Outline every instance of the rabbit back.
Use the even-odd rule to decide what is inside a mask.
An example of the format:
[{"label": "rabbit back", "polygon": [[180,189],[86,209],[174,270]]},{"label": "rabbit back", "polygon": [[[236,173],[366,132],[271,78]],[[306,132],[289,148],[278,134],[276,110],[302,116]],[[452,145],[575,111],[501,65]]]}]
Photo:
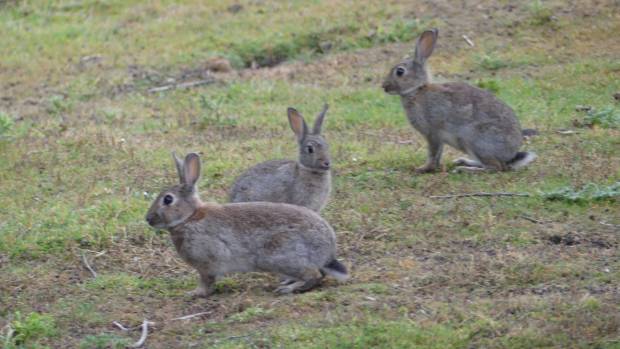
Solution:
[{"label": "rabbit back", "polygon": [[181,231],[172,234],[182,234],[183,242],[175,245],[182,258],[198,269],[208,270],[210,274],[222,275],[234,272],[264,271],[290,275],[296,275],[306,269],[320,269],[335,259],[336,251],[336,240],[334,232],[327,222],[311,210],[289,204],[262,202],[236,203],[224,205],[208,204],[200,208],[191,220],[185,224]]},{"label": "rabbit back", "polygon": [[266,201],[273,202],[287,202],[290,200],[289,193],[293,183],[296,162],[290,160],[270,160],[256,165],[250,168],[240,175],[235,181],[230,192],[230,202],[234,203],[239,202]]},{"label": "rabbit back", "polygon": [[259,164],[249,169],[238,177],[233,185],[229,195],[231,203],[261,201],[287,203],[305,207],[318,212],[325,206],[329,197],[331,186],[331,175],[329,171],[317,171],[305,168],[295,161],[289,160],[271,160]]},{"label": "rabbit back", "polygon": [[522,143],[521,128],[517,119],[512,109],[489,92],[464,83],[446,83],[444,84],[428,84],[422,87],[415,95],[402,98],[403,107],[406,111],[408,119],[414,128],[428,138],[435,138],[476,158],[492,158],[507,162],[513,159]]}]

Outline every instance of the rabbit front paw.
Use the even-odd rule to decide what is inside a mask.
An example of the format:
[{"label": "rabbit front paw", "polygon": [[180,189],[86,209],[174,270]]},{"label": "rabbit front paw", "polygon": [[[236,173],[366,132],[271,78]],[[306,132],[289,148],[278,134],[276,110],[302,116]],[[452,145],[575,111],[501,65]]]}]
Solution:
[{"label": "rabbit front paw", "polygon": [[289,294],[295,292],[299,290],[304,286],[306,282],[304,281],[295,281],[293,282],[288,284],[282,285],[277,288],[276,287],[275,293],[280,295]]},{"label": "rabbit front paw", "polygon": [[197,287],[197,288],[191,291],[187,292],[187,295],[193,298],[205,298],[212,294],[213,294],[213,290],[208,290],[203,287]]},{"label": "rabbit front paw", "polygon": [[432,165],[425,165],[421,167],[415,169],[415,173],[421,174],[428,173],[436,172],[437,171],[437,167]]}]

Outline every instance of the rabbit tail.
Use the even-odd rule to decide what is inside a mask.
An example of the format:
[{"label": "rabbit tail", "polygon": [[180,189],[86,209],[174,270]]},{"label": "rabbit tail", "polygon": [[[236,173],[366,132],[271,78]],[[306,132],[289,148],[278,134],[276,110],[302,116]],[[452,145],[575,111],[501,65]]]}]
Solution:
[{"label": "rabbit tail", "polygon": [[515,156],[508,164],[511,169],[516,170],[517,170],[526,166],[537,158],[536,154],[532,152],[518,152]]},{"label": "rabbit tail", "polygon": [[321,272],[331,276],[338,280],[340,283],[345,281],[350,277],[345,266],[337,260],[334,259],[331,261],[322,268],[321,267]]}]

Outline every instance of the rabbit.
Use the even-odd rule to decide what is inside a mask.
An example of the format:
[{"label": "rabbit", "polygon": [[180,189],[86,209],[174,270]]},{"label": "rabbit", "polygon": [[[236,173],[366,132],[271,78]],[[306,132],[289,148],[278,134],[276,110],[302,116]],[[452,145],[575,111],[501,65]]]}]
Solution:
[{"label": "rabbit", "polygon": [[213,293],[215,280],[219,276],[235,272],[273,272],[285,277],[286,281],[276,289],[276,293],[282,294],[305,291],[317,286],[326,274],[342,282],[349,277],[346,267],[336,259],[336,236],[330,225],[315,212],[303,207],[282,203],[261,202],[220,204],[200,201],[196,186],[200,173],[200,159],[197,153],[189,153],[182,162],[173,152],[180,183],[162,191],[152,204],[145,218],[149,225],[155,228],[168,230],[175,248],[183,260],[196,269],[200,277],[198,288],[190,294],[205,297]]},{"label": "rabbit", "polygon": [[417,40],[414,57],[405,60],[392,68],[382,84],[384,91],[389,94],[400,95],[402,105],[412,126],[425,137],[428,144],[428,158],[425,165],[415,170],[419,173],[433,172],[439,169],[443,146],[447,144],[469,155],[470,158],[459,158],[453,162],[458,166],[455,170],[474,171],[494,170],[499,171],[515,170],[524,167],[537,158],[535,153],[518,151],[522,145],[522,134],[520,125],[512,109],[489,92],[467,84],[455,82],[439,84],[431,83],[426,66],[426,62],[433,52],[438,36],[438,29],[424,31]]},{"label": "rabbit", "polygon": [[328,107],[327,103],[316,119],[311,133],[302,115],[295,108],[287,108],[290,126],[295,134],[299,145],[299,161],[287,160],[273,160],[264,162],[248,169],[235,180],[229,194],[230,202],[243,202],[258,201],[281,202],[306,207],[316,212],[320,212],[326,206],[331,190],[331,167],[328,143],[321,134],[321,129]]}]

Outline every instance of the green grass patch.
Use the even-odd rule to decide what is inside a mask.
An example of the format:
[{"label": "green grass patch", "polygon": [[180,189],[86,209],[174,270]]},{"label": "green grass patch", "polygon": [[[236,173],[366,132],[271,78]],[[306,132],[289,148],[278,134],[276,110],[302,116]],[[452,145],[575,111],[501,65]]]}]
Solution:
[{"label": "green grass patch", "polygon": [[336,324],[319,328],[292,326],[278,329],[269,339],[287,348],[333,348],[337,349],[356,348],[461,348],[467,345],[468,339],[467,330],[459,330],[445,326],[421,327],[414,322],[406,320],[392,321],[361,321],[348,324]]},{"label": "green grass patch", "polygon": [[39,340],[46,339],[57,336],[58,332],[54,317],[49,314],[42,314],[37,312],[33,312],[23,316],[20,311],[14,313],[13,320],[8,324],[8,329],[5,333],[3,338],[4,348],[8,349],[19,348],[29,348],[38,347]]},{"label": "green grass patch", "polygon": [[80,349],[120,349],[128,347],[131,343],[131,340],[127,338],[124,338],[114,334],[101,334],[97,335],[88,335],[82,339],[79,345]]},{"label": "green grass patch", "polygon": [[267,319],[273,317],[272,312],[273,314],[273,309],[266,309],[256,306],[258,307],[251,307],[247,308],[241,312],[232,315],[228,317],[228,321],[235,323],[243,323],[253,321],[260,319]]},{"label": "green grass patch", "polygon": [[620,196],[620,182],[617,182],[608,186],[602,186],[592,183],[586,184],[582,189],[578,190],[571,187],[565,187],[550,191],[544,192],[541,194],[544,199],[554,201],[563,201],[573,203],[579,203],[584,204],[592,201],[615,200]]},{"label": "green grass patch", "polygon": [[593,109],[589,110],[583,120],[584,121],[576,121],[580,126],[610,128],[620,128],[620,109],[616,107],[611,106],[607,106],[598,111]]}]

